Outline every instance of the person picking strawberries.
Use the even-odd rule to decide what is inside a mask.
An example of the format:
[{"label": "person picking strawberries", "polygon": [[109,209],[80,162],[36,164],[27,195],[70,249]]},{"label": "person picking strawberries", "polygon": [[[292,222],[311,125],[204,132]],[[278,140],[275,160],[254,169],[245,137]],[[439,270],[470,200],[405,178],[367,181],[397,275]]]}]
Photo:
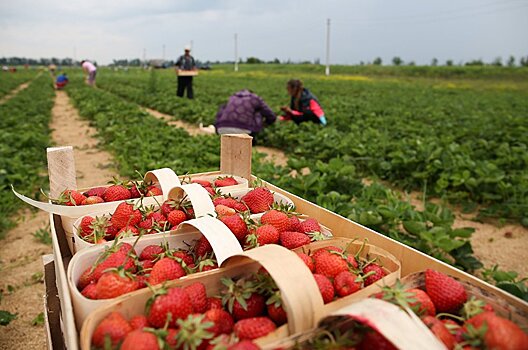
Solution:
[{"label": "person picking strawberries", "polygon": [[287,90],[291,98],[290,106],[284,106],[280,108],[285,114],[284,116],[280,116],[279,119],[283,121],[293,121],[297,124],[308,121],[325,126],[327,122],[324,112],[317,99],[308,89],[304,87],[301,80],[292,79],[287,82]]}]

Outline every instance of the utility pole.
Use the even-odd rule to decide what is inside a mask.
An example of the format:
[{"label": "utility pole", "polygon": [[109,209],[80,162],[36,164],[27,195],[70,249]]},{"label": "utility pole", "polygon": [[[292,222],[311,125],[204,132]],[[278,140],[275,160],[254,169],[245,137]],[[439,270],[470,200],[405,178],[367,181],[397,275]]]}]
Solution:
[{"label": "utility pole", "polygon": [[330,18],[328,18],[327,21],[327,26],[326,49],[326,62],[325,75],[328,76],[330,75]]},{"label": "utility pole", "polygon": [[75,45],[73,48],[73,60],[72,65],[75,66],[77,60],[76,47]]},{"label": "utility pole", "polygon": [[190,46],[191,52],[193,52],[193,48],[194,44],[193,46],[193,40],[190,40]]},{"label": "utility pole", "polygon": [[238,36],[236,32],[234,35],[234,42],[235,56],[234,71],[237,72],[238,72]]},{"label": "utility pole", "polygon": [[143,65],[146,65],[146,48],[143,48],[143,58],[142,56],[143,60]]},{"label": "utility pole", "polygon": [[162,58],[164,61],[166,56],[165,55],[165,44],[163,44],[162,47]]}]

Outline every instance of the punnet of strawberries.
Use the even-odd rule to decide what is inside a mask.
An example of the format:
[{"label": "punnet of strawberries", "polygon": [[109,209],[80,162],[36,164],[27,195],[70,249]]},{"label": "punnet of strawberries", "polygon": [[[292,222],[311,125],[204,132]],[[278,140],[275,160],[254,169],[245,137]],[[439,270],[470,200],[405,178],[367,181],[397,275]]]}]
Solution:
[{"label": "punnet of strawberries", "polygon": [[106,347],[118,347],[122,350],[131,349],[220,349],[260,349],[252,341],[267,335],[283,324],[287,322],[287,316],[280,302],[280,292],[269,275],[264,271],[235,281],[227,277],[222,279],[222,287],[218,295],[209,295],[204,284],[196,282],[184,287],[161,287],[155,290],[152,296],[145,305],[144,313],[138,314],[127,320],[119,312],[113,312],[106,316],[96,327],[91,338],[92,347],[102,349]]},{"label": "punnet of strawberries", "polygon": [[93,187],[83,192],[72,189],[67,189],[62,192],[58,198],[49,198],[55,204],[70,206],[80,206],[133,199],[163,195],[160,185],[138,180],[128,180],[122,181],[115,177],[107,186]]},{"label": "punnet of strawberries", "polygon": [[517,350],[528,349],[528,335],[517,325],[506,317],[497,314],[492,306],[475,296],[469,295],[463,284],[452,277],[428,268],[425,272],[425,285],[421,288],[405,288],[400,282],[392,287],[384,287],[382,292],[378,293],[372,296],[391,302],[415,313],[439,340],[443,342],[447,349],[513,349]]}]

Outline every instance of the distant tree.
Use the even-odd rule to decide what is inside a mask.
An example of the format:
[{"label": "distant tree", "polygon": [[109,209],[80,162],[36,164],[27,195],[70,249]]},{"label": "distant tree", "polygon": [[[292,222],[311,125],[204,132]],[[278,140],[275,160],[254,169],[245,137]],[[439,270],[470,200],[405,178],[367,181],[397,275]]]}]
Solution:
[{"label": "distant tree", "polygon": [[449,59],[446,61],[446,66],[453,66],[453,60]]},{"label": "distant tree", "polygon": [[466,62],[465,65],[468,66],[483,66],[484,64],[482,60],[480,59],[476,60],[474,60]]},{"label": "distant tree", "polygon": [[520,66],[527,67],[528,65],[528,56],[524,57],[521,57],[519,61]]},{"label": "distant tree", "polygon": [[502,61],[501,57],[497,57],[492,61],[491,65],[496,66],[502,66]]},{"label": "distant tree", "polygon": [[400,66],[403,62],[403,60],[399,57],[397,56],[392,59],[392,61],[393,65],[398,66]]},{"label": "distant tree", "polygon": [[511,54],[507,62],[507,66],[510,67],[514,67],[515,65],[515,57],[512,55]]},{"label": "distant tree", "polygon": [[254,57],[249,57],[246,59],[246,63],[249,64],[259,64],[264,63],[263,61],[258,58]]},{"label": "distant tree", "polygon": [[409,66],[415,66],[415,62],[413,61],[411,61],[406,64]]},{"label": "distant tree", "polygon": [[438,60],[437,58],[433,58],[431,62],[431,66],[437,66],[438,64]]},{"label": "distant tree", "polygon": [[382,65],[382,59],[380,57],[376,57],[373,62],[373,65]]},{"label": "distant tree", "polygon": [[320,65],[321,63],[320,62],[320,58],[315,58],[314,61],[315,66],[316,65]]},{"label": "distant tree", "polygon": [[361,66],[365,65],[364,61],[360,61],[359,65]]}]

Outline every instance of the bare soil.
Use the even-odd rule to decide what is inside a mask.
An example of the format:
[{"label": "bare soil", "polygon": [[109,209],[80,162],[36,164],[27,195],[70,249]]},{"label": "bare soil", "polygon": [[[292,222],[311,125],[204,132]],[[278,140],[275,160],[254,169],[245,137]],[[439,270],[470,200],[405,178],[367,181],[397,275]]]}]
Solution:
[{"label": "bare soil", "polygon": [[[2,299],[1,309],[7,310],[18,313],[18,318],[0,331],[0,349],[46,349],[46,343],[44,325],[33,326],[32,321],[39,313],[43,312],[43,297],[46,291],[42,280],[43,272],[42,255],[48,254],[52,252],[51,246],[43,244],[34,239],[31,234],[41,228],[49,229],[48,214],[41,211],[35,213],[27,209],[19,213],[20,223],[17,227],[10,231],[0,245],[0,269],[1,281],[0,286],[4,294]],[[94,136],[96,131],[86,121],[81,119],[76,109],[71,106],[66,92],[57,90],[55,104],[52,110],[52,139],[56,145],[70,145],[74,147],[78,188],[104,184],[116,174],[111,156],[107,153],[97,148],[97,141]],[[8,286],[13,286],[14,292],[8,293]]]}]

